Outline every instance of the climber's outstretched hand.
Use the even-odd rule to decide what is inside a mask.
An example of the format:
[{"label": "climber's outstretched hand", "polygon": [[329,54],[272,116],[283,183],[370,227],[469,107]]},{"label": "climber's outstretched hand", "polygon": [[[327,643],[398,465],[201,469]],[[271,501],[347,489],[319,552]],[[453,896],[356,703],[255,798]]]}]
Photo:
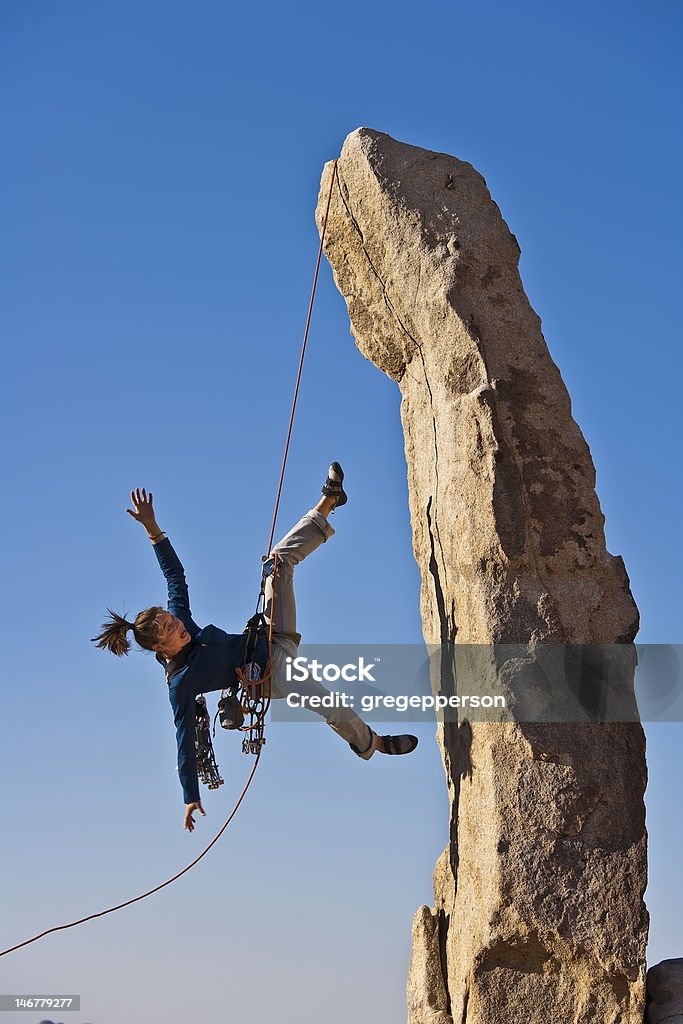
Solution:
[{"label": "climber's outstretched hand", "polygon": [[130,496],[133,509],[127,508],[126,511],[129,515],[144,526],[147,530],[156,524],[154,508],[153,507],[153,496],[151,490],[148,495],[144,487],[135,489],[130,492]]},{"label": "climber's outstretched hand", "polygon": [[204,816],[206,816],[201,804],[201,801],[188,804],[186,804],[184,820],[184,827],[187,831],[192,832],[194,828],[194,824],[193,811],[199,811]]}]

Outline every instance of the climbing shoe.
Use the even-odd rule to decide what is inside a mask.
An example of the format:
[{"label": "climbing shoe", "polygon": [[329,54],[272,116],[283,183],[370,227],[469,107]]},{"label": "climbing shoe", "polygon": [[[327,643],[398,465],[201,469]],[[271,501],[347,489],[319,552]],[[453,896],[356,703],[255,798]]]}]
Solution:
[{"label": "climbing shoe", "polygon": [[392,755],[400,755],[412,752],[418,744],[418,737],[408,734],[394,736],[390,735],[377,737],[378,742],[376,748],[379,752]]},{"label": "climbing shoe", "polygon": [[231,694],[227,694],[221,697],[217,708],[221,727],[230,730],[235,730],[240,728],[244,721],[244,715],[241,703],[237,697]]},{"label": "climbing shoe", "polygon": [[344,475],[342,468],[338,462],[334,462],[329,466],[328,475],[326,481],[322,488],[321,492],[324,496],[331,497],[337,497],[334,511],[347,503],[348,498],[342,486]]}]

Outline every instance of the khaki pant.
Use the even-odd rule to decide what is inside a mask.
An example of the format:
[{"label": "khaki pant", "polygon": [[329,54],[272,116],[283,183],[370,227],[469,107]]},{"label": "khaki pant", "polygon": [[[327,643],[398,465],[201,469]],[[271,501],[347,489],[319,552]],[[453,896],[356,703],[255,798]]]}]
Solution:
[{"label": "khaki pant", "polygon": [[[284,698],[290,693],[324,697],[330,692],[310,675],[304,681],[288,682],[286,676],[286,658],[296,658],[300,639],[296,626],[296,609],[293,582],[294,567],[333,535],[335,531],[321,513],[314,509],[304,515],[294,527],[274,547],[271,554],[277,553],[277,568],[266,581],[265,598],[265,615],[268,623],[273,613],[273,632],[271,693],[274,699]],[[350,708],[322,708],[310,708],[322,716],[333,730],[356,749],[365,760],[371,757],[375,749],[375,732]]]}]

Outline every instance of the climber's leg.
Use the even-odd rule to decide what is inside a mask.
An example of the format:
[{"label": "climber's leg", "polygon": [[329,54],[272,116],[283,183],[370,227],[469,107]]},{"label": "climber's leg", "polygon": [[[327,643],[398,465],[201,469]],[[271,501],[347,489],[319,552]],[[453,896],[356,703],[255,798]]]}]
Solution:
[{"label": "climber's leg", "polygon": [[[297,643],[300,638],[296,633],[296,610],[293,586],[293,567],[335,533],[327,518],[335,508],[346,503],[348,499],[343,487],[344,474],[339,462],[332,462],[329,468],[327,478],[322,488],[323,496],[316,506],[305,515],[273,549],[269,556],[277,555],[273,571],[266,581],[264,612],[268,623],[273,616],[273,633],[290,633]],[[273,588],[275,588],[275,600],[273,600]]]},{"label": "climber's leg", "polygon": [[301,705],[325,718],[329,726],[349,744],[354,753],[366,761],[377,751],[387,754],[405,754],[413,751],[419,742],[413,735],[379,736],[349,707],[334,707],[312,706],[301,698],[312,696],[319,698],[330,697],[330,691],[309,675],[302,681],[288,681],[286,671],[287,658],[296,658],[297,644],[282,637],[273,643],[272,655],[273,663],[272,690],[274,698],[283,698],[290,694],[297,694],[297,705]]},{"label": "climber's leg", "polygon": [[372,729],[350,707],[334,707],[310,706],[304,698],[310,697],[321,698],[330,696],[330,692],[324,686],[309,675],[302,681],[286,681],[286,658],[296,656],[296,645],[279,644],[274,642],[272,651],[273,667],[273,695],[277,697],[285,697],[290,694],[297,694],[297,703],[323,717],[334,731],[351,745],[352,749],[362,757],[367,760],[378,748],[375,742],[378,738]]},{"label": "climber's leg", "polygon": [[[273,612],[273,632],[296,634],[296,608],[293,584],[294,567],[323,543],[329,539],[335,532],[322,512],[315,508],[306,513],[299,521],[274,547],[271,555],[277,554],[275,571],[266,579],[265,596],[265,615],[268,623]],[[273,586],[275,586],[275,599],[273,602]],[[324,499],[320,504],[331,499]]]}]

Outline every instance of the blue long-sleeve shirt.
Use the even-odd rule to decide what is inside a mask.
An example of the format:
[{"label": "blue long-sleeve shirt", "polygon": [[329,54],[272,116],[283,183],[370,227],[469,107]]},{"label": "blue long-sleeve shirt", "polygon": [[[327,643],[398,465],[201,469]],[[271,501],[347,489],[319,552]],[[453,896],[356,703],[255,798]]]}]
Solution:
[{"label": "blue long-sleeve shirt", "polygon": [[[244,661],[244,635],[227,633],[214,625],[199,627],[192,618],[184,569],[168,537],[154,545],[154,550],[168,587],[168,611],[182,621],[192,638],[185,658],[183,649],[180,657],[166,664],[163,658],[157,656],[168,671],[169,699],[173,710],[178,750],[178,770],[185,803],[197,802],[200,798],[195,755],[195,698],[199,694],[223,689],[237,682],[235,671]],[[267,659],[267,641],[260,636],[252,658],[264,671]]]}]

